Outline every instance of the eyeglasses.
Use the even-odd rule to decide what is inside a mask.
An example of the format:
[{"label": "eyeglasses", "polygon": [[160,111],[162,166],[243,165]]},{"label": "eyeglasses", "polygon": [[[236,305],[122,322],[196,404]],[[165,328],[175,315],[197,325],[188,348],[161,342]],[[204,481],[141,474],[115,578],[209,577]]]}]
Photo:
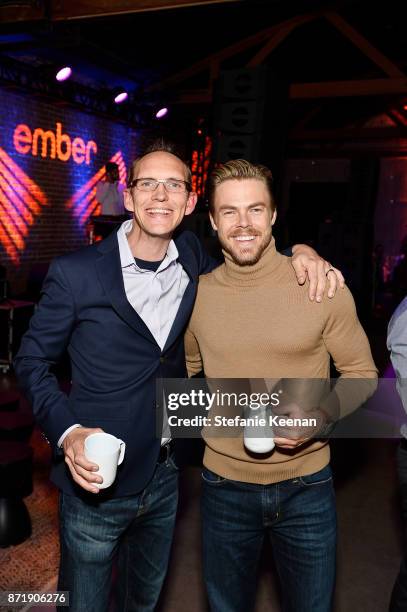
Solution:
[{"label": "eyeglasses", "polygon": [[159,184],[163,184],[167,192],[176,193],[182,193],[186,191],[190,191],[191,187],[190,183],[186,181],[177,179],[163,179],[143,178],[139,178],[133,180],[129,185],[130,188],[135,187],[141,191],[148,192],[152,192],[156,190]]}]

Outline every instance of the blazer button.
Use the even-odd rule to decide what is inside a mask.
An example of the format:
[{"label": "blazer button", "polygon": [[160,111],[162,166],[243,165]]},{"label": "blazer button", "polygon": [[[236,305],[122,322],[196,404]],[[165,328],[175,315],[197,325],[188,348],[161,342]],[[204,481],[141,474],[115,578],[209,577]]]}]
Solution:
[{"label": "blazer button", "polygon": [[166,359],[164,357],[160,357],[160,363],[163,363],[161,364],[165,363]]}]

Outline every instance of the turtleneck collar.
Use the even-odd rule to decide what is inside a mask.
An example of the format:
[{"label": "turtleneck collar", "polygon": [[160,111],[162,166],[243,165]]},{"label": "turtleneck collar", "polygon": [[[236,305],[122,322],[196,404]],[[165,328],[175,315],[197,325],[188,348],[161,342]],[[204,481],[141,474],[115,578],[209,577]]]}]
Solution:
[{"label": "turtleneck collar", "polygon": [[275,271],[279,266],[283,258],[276,250],[274,237],[272,237],[270,243],[263,252],[259,260],[256,264],[243,266],[239,265],[233,261],[229,253],[223,250],[225,261],[225,265],[221,267],[225,277],[231,280],[236,284],[252,285],[257,284],[261,280]]}]

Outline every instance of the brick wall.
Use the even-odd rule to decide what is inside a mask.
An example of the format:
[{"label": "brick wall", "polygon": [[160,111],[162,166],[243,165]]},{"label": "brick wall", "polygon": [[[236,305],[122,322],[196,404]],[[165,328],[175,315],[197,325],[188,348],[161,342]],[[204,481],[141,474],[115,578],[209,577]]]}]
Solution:
[{"label": "brick wall", "polygon": [[96,206],[94,195],[97,182],[101,177],[104,164],[111,159],[118,162],[121,170],[121,180],[125,181],[126,168],[135,154],[136,136],[129,127],[32,96],[27,96],[0,89],[0,106],[2,110],[0,117],[0,263],[6,267],[12,291],[15,295],[24,290],[25,280],[33,264],[47,263],[57,255],[72,251],[86,244],[86,223]]}]

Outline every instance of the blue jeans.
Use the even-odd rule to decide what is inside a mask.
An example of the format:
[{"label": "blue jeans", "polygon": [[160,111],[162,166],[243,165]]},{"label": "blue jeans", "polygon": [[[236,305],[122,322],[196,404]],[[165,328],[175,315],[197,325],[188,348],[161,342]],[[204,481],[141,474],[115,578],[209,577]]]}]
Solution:
[{"label": "blue jeans", "polygon": [[210,605],[212,612],[249,612],[255,606],[257,567],[265,534],[270,537],[274,558],[282,589],[282,609],[286,612],[327,612],[331,609],[335,578],[336,554],[336,509],[331,470],[329,465],[317,473],[269,485],[250,484],[225,479],[206,469],[202,472],[203,487],[202,506],[204,574]]},{"label": "blue jeans", "polygon": [[70,611],[75,612],[103,612],[108,609],[112,570],[114,558],[118,554],[117,578],[118,584],[118,599],[117,610],[123,611],[151,612],[156,605],[166,573],[174,529],[178,497],[178,470],[170,456],[167,461],[157,465],[153,478],[143,491],[137,495],[101,501],[92,497],[89,502],[78,497],[60,493],[60,526],[61,556],[58,589],[70,592]]}]

